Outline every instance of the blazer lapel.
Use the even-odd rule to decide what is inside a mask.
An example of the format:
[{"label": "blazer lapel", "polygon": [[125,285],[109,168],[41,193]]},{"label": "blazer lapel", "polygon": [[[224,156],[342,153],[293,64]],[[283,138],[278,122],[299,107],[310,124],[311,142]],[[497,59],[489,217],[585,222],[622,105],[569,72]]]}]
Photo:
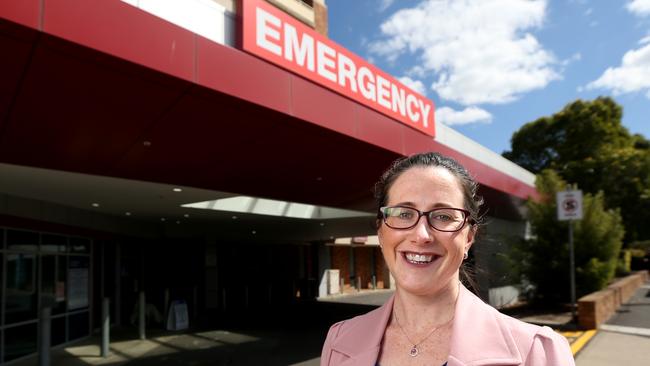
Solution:
[{"label": "blazer lapel", "polygon": [[339,365],[342,366],[374,366],[377,360],[383,335],[391,315],[394,301],[394,294],[385,304],[365,315],[346,322],[348,326],[341,329],[341,332],[332,345],[332,350],[346,355],[350,358]]},{"label": "blazer lapel", "polygon": [[498,317],[498,312],[473,294],[462,285],[455,312],[450,349],[449,366],[510,365],[519,365],[523,361],[515,341],[510,331]]}]

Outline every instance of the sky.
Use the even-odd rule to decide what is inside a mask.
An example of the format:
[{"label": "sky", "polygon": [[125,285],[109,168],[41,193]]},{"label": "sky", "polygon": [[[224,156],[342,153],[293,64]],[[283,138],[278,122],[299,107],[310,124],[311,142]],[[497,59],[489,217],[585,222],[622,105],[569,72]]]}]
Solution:
[{"label": "sky", "polygon": [[650,0],[327,0],[330,39],[369,61],[433,101],[436,107],[436,123],[444,123],[497,153],[509,150],[511,135],[524,124],[558,112],[566,105],[578,99],[592,100],[600,96],[610,96],[623,107],[623,123],[631,133],[639,133],[650,139]]}]

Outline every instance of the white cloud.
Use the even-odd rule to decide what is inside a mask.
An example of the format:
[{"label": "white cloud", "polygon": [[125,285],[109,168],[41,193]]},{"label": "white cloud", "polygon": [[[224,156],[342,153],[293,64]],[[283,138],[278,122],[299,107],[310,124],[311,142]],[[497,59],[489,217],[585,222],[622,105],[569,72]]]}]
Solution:
[{"label": "white cloud", "polygon": [[[646,98],[650,99],[650,34],[637,42],[642,47],[631,50],[625,53],[619,66],[607,68],[603,74],[597,79],[586,85],[585,89],[589,90],[598,89],[602,89],[611,90],[615,95],[640,92],[645,93]],[[646,16],[650,15],[650,0],[632,0],[627,3],[626,7],[629,11],[638,16]]]},{"label": "white cloud", "polygon": [[436,123],[442,123],[450,126],[453,125],[461,125],[473,123],[492,123],[492,115],[488,112],[480,108],[474,107],[468,107],[461,111],[455,110],[449,107],[443,107],[441,108],[437,108],[435,112],[435,117]]},{"label": "white cloud", "polygon": [[560,77],[554,68],[557,62],[552,54],[543,48],[530,31],[542,26],[546,12],[546,0],[425,0],[415,7],[399,10],[381,25],[382,38],[369,45],[370,52],[392,62],[405,55],[415,55],[418,59],[417,74],[436,77],[431,86],[441,98],[467,105],[483,103],[506,103],[517,99],[521,94],[544,87],[550,82]]},{"label": "white cloud", "polygon": [[620,94],[638,92],[650,92],[650,44],[647,44],[640,48],[626,52],[619,67],[609,67],[598,79],[590,83],[586,87],[587,90],[600,89],[610,89],[615,95]]},{"label": "white cloud", "polygon": [[419,80],[415,80],[407,76],[406,76],[398,78],[398,79],[401,83],[424,96],[426,96],[426,89],[423,83]]},{"label": "white cloud", "polygon": [[396,0],[381,0],[378,7],[380,12],[382,12],[384,11],[392,5],[395,1]]},{"label": "white cloud", "polygon": [[628,10],[636,15],[641,16],[645,16],[650,15],[650,0],[633,0],[629,2],[628,2],[626,6]]}]

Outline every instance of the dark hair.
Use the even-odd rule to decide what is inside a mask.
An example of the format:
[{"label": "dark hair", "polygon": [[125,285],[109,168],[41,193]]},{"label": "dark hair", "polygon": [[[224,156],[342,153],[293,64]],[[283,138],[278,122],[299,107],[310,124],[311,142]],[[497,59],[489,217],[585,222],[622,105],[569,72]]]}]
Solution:
[{"label": "dark hair", "polygon": [[382,218],[378,208],[385,206],[388,200],[388,191],[395,181],[401,174],[410,169],[416,167],[441,167],[446,169],[454,175],[458,180],[463,190],[464,204],[466,210],[470,212],[469,222],[475,230],[482,224],[482,216],[479,214],[480,208],[483,203],[483,198],[477,194],[478,184],[471,176],[465,168],[452,158],[442,155],[436,152],[428,152],[426,153],[420,153],[398,159],[384,172],[380,179],[375,185],[375,197],[377,205],[377,226],[379,227],[381,218]]}]

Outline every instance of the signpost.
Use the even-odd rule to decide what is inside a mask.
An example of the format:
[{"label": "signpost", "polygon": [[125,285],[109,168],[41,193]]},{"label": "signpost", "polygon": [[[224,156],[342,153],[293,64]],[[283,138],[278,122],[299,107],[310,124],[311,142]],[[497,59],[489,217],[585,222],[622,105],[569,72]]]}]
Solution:
[{"label": "signpost", "polygon": [[556,200],[557,206],[558,220],[563,221],[569,221],[569,240],[570,262],[571,299],[572,316],[574,321],[576,318],[576,300],[575,277],[575,260],[573,238],[573,220],[579,220],[583,218],[582,191],[575,189],[568,185],[566,191],[557,192]]}]

